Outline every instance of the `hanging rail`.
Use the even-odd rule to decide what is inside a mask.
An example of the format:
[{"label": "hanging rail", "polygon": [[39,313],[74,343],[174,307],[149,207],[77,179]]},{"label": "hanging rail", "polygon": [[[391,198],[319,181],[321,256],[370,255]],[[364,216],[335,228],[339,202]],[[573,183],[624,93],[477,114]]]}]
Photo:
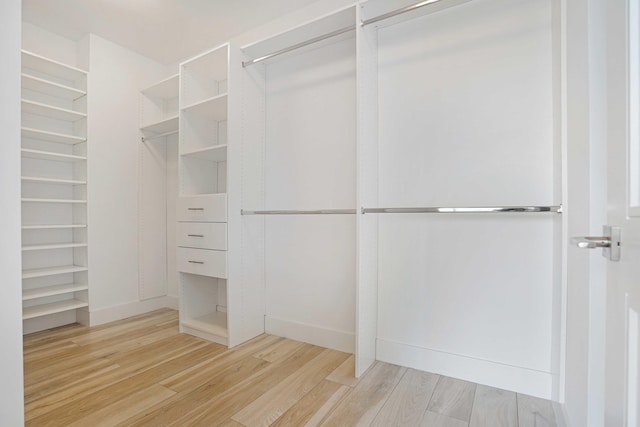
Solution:
[{"label": "hanging rail", "polygon": [[361,214],[372,213],[537,213],[542,212],[559,213],[563,213],[562,205],[556,206],[518,206],[484,207],[421,207],[399,208],[361,208]]},{"label": "hanging rail", "polygon": [[245,67],[259,63],[272,58],[289,52],[321,41],[330,38],[335,37],[342,34],[350,31],[355,30],[355,24],[347,27],[334,31],[324,35],[316,37],[311,39],[294,45],[264,56],[247,61],[242,62],[243,67]]},{"label": "hanging rail", "polygon": [[397,9],[379,16],[365,20],[360,21],[360,26],[364,27],[365,26],[377,22],[388,19],[392,17],[412,11],[432,4],[437,3],[442,0],[426,0],[415,4],[398,9]]},{"label": "hanging rail", "polygon": [[142,142],[148,141],[154,139],[172,135],[175,134],[177,134],[179,132],[176,130],[172,131],[171,131],[160,134],[148,136],[149,137],[142,137]]},{"label": "hanging rail", "polygon": [[241,215],[324,215],[347,214],[356,214],[357,210],[355,209],[335,209],[313,210],[265,210],[253,211],[241,209]]}]

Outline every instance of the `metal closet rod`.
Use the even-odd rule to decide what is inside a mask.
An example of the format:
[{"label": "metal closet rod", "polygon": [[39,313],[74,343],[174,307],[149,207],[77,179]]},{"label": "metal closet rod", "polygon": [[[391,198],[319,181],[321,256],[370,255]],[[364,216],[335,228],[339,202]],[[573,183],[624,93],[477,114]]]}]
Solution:
[{"label": "metal closet rod", "polygon": [[350,31],[355,30],[355,25],[350,25],[350,26],[337,30],[321,36],[316,37],[311,39],[294,45],[264,56],[247,61],[242,62],[243,67],[245,67],[259,63],[272,58],[289,52],[324,40],[330,38],[337,36]]},{"label": "metal closet rod", "polygon": [[421,207],[399,208],[361,208],[362,214],[371,213],[459,213],[536,213],[540,212],[563,213],[562,205],[556,206],[505,206],[483,207]]},{"label": "metal closet rod", "polygon": [[442,0],[426,0],[421,2],[395,10],[373,18],[361,21],[360,25],[364,27],[365,26],[377,22],[402,14],[436,3]]},{"label": "metal closet rod", "polygon": [[347,214],[356,214],[357,210],[355,209],[334,209],[312,210],[261,210],[255,211],[241,209],[241,215],[324,215]]}]

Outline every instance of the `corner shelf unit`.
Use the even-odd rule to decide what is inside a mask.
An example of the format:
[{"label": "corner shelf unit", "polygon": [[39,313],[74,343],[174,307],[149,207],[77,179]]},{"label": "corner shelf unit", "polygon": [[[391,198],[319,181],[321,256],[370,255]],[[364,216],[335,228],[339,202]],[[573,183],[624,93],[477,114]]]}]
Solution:
[{"label": "corner shelf unit", "polygon": [[22,51],[22,185],[23,323],[24,334],[70,323],[89,324],[89,305],[87,204],[87,72],[27,51]]}]

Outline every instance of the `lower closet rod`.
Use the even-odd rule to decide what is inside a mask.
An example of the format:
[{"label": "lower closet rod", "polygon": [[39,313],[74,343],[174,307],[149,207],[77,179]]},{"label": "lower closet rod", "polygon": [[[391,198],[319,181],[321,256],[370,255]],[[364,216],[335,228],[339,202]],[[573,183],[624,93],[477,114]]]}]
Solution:
[{"label": "lower closet rod", "polygon": [[253,211],[241,209],[241,215],[298,215],[331,214],[356,214],[356,209],[336,209],[314,210],[265,210]]},{"label": "lower closet rod", "polygon": [[535,213],[539,212],[562,213],[562,204],[555,206],[511,206],[489,207],[421,207],[399,208],[361,208],[362,214],[371,213]]}]

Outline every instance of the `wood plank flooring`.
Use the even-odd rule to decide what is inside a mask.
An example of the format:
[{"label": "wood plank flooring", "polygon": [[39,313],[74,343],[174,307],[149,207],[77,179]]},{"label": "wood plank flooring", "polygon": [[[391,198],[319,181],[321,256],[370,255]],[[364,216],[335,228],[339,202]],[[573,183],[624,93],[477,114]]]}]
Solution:
[{"label": "wood plank flooring", "polygon": [[179,333],[177,312],[165,309],[92,328],[72,325],[24,336],[25,396],[26,426],[215,426],[238,427],[269,426],[322,426],[519,427],[556,426],[550,402],[528,396],[384,363],[378,361],[359,380],[353,377],[354,359],[352,355],[278,337],[263,335],[231,350],[217,344]]}]

